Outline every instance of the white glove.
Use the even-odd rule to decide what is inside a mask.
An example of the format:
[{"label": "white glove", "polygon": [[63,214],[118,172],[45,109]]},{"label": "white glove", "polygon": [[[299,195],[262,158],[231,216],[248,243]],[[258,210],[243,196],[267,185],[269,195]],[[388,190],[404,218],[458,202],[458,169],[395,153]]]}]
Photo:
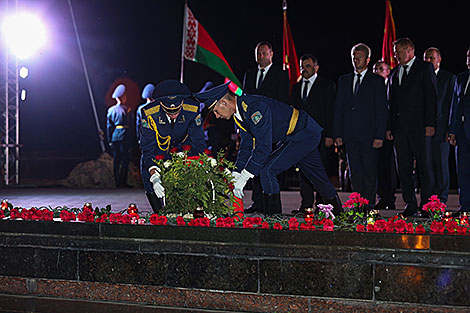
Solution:
[{"label": "white glove", "polygon": [[245,196],[243,190],[247,182],[250,178],[254,177],[254,175],[244,169],[241,173],[237,173],[235,172],[231,174],[234,176],[234,181],[233,179],[234,185],[234,189],[233,191],[235,196],[241,199]]},{"label": "white glove", "polygon": [[150,178],[150,183],[151,181],[153,185],[153,189],[158,198],[163,198],[165,195],[165,191],[163,186],[158,168],[153,167],[149,169],[155,168],[156,170],[152,176]]}]

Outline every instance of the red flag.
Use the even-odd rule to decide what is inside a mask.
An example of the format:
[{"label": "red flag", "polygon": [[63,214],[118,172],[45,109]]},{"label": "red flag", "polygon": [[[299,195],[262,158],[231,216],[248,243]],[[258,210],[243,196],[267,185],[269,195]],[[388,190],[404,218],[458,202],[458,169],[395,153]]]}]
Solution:
[{"label": "red flag", "polygon": [[393,68],[398,64],[394,56],[393,51],[393,43],[396,39],[395,26],[394,20],[392,14],[392,9],[391,5],[390,0],[386,0],[386,9],[385,22],[383,42],[382,53],[382,59]]},{"label": "red flag", "polygon": [[300,77],[299,63],[296,52],[289,24],[287,18],[287,5],[285,0],[283,2],[284,17],[283,30],[283,69],[289,72],[290,84],[291,88],[295,83],[297,83]]}]

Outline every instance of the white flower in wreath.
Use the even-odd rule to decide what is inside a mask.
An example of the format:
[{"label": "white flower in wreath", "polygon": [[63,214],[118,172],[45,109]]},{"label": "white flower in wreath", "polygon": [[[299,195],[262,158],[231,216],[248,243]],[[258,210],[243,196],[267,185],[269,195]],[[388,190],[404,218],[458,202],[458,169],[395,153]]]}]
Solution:
[{"label": "white flower in wreath", "polygon": [[210,163],[212,167],[216,167],[217,165],[217,161],[213,158],[208,158],[210,159]]},{"label": "white flower in wreath", "polygon": [[185,154],[184,152],[177,152],[177,154],[176,155],[181,158],[182,158],[186,155]]},{"label": "white flower in wreath", "polygon": [[166,168],[167,168],[172,164],[170,160],[168,160],[164,162],[163,166]]},{"label": "white flower in wreath", "polygon": [[225,168],[224,173],[225,175],[230,176],[232,174],[231,171],[227,168]]}]

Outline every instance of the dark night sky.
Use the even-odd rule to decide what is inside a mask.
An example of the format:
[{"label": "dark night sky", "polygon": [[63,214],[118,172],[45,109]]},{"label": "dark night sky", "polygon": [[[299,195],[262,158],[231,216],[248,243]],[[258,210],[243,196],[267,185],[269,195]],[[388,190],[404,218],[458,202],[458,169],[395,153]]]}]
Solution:
[{"label": "dark night sky", "polygon": [[[112,0],[72,0],[93,90],[104,130],[106,109],[105,96],[115,79],[124,77],[135,81],[141,89],[146,82],[157,82],[166,79],[179,79],[183,10],[184,0]],[[47,25],[49,36],[48,46],[36,57],[26,62],[30,69],[30,75],[23,84],[29,91],[27,100],[21,104],[21,140],[24,145],[23,155],[29,156],[38,154],[60,156],[78,155],[91,158],[96,157],[100,151],[96,130],[67,1],[63,0],[19,1],[20,5],[38,11]],[[355,43],[364,42],[372,48],[371,64],[381,57],[385,9],[385,0],[365,1],[311,1],[289,0],[288,16],[298,55],[313,53],[320,61],[320,74],[335,81],[341,74],[351,71],[350,50]],[[255,66],[254,47],[261,40],[271,41],[274,51],[274,63],[281,66],[282,44],[282,0],[243,0],[237,1],[189,0],[189,5],[195,16],[212,37],[240,80],[245,71]],[[439,6],[427,1],[404,1],[392,0],[393,11],[398,37],[408,36],[415,42],[417,56],[421,57],[426,47],[435,46],[441,50],[443,57],[442,68],[457,73],[465,70],[465,55],[470,42],[467,32],[470,26],[468,1],[440,1]],[[185,83],[194,91],[199,90],[207,79],[217,84],[224,81],[221,76],[202,65],[185,61]]]}]

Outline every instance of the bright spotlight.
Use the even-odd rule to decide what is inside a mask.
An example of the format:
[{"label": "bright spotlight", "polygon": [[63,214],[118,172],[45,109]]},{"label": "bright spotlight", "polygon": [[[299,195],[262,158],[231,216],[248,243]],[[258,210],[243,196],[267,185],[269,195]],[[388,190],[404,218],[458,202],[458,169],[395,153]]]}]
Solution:
[{"label": "bright spotlight", "polygon": [[25,101],[26,97],[26,91],[27,90],[23,89],[21,91],[21,100],[24,101]]},{"label": "bright spotlight", "polygon": [[45,44],[46,38],[45,28],[37,16],[27,13],[18,13],[20,14],[13,15],[6,18],[3,23],[2,28],[4,38],[7,44],[16,56],[21,59],[25,59],[31,56]]},{"label": "bright spotlight", "polygon": [[24,79],[25,78],[28,76],[29,72],[28,68],[23,66],[23,68],[22,66],[19,72],[20,77]]}]

